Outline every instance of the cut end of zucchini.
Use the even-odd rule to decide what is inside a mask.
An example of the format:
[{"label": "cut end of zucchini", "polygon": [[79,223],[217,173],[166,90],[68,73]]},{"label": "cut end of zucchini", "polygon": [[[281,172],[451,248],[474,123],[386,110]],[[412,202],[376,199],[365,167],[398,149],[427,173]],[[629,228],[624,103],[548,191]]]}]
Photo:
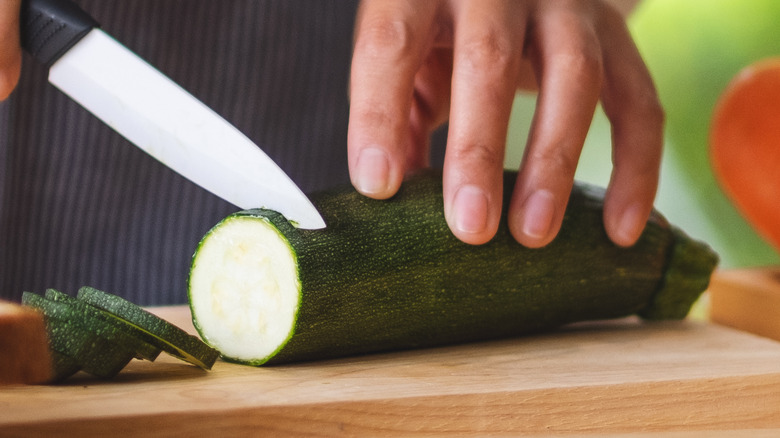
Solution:
[{"label": "cut end of zucchini", "polygon": [[204,237],[193,261],[189,289],[194,324],[206,342],[218,350],[226,360],[256,364],[263,363],[285,344],[293,332],[300,300],[300,286],[296,256],[288,241],[273,222],[266,217],[242,214],[228,217]]}]

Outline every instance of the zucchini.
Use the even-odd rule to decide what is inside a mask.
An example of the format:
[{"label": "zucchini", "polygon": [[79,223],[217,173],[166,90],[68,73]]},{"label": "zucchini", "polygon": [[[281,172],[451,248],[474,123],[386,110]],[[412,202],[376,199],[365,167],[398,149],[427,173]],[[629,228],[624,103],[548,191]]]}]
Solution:
[{"label": "zucchini", "polygon": [[[54,381],[61,380],[75,372],[71,361],[78,365],[77,370],[82,370],[99,378],[110,378],[115,376],[136,354],[133,348],[104,337],[108,333],[117,329],[102,321],[83,316],[82,312],[74,308],[67,301],[57,301],[29,293],[24,293],[22,298],[24,304],[41,310],[45,316],[48,336],[51,350],[70,360],[55,363]],[[64,369],[57,368],[59,364],[64,364]],[[94,331],[83,328],[84,326],[91,327]],[[122,337],[123,342],[128,340]]]},{"label": "zucchini", "polygon": [[53,383],[62,381],[73,375],[82,369],[77,360],[69,356],[55,350],[51,350],[53,374],[50,382]]},{"label": "zucchini", "polygon": [[148,341],[169,354],[180,359],[205,369],[210,369],[219,356],[219,352],[178,327],[141,308],[133,303],[115,295],[107,293],[91,287],[86,286],[79,289],[77,296],[78,300],[102,310],[126,322],[143,331]]},{"label": "zucchini", "polygon": [[76,298],[53,289],[47,289],[45,295],[46,299],[59,303],[65,304],[64,311],[54,312],[53,316],[55,316],[70,322],[93,334],[124,347],[125,350],[133,351],[137,358],[152,361],[156,359],[162,350],[159,346],[155,344],[153,338],[139,328],[128,322],[116,317],[110,313],[94,307]]},{"label": "zucchini", "polygon": [[77,362],[80,370],[99,378],[108,379],[115,377],[135,356],[135,352],[130,348],[112,341],[101,336],[97,336],[92,333],[66,321],[55,319],[48,320],[53,339],[65,339],[78,340],[78,343],[67,343],[75,347],[73,351],[68,349],[60,350],[55,350],[69,357]]},{"label": "zucchini", "polygon": [[[323,230],[298,229],[278,212],[260,209],[242,211],[224,218],[203,237],[193,257],[187,289],[194,323],[202,338],[221,352],[225,360],[254,365],[332,358],[366,353],[477,341],[546,331],[577,321],[616,318],[636,314],[648,319],[682,319],[706,287],[719,258],[706,244],[693,240],[655,211],[638,242],[630,248],[617,247],[609,240],[602,224],[604,190],[576,182],[558,238],[542,249],[526,249],[512,238],[503,217],[497,236],[484,245],[474,246],[460,242],[450,232],[443,216],[441,173],[430,170],[408,178],[394,198],[384,201],[365,198],[348,185],[309,196],[328,224]],[[505,172],[505,213],[517,173]]]},{"label": "zucchini", "polygon": [[40,310],[44,317],[54,368],[52,382],[61,381],[80,370],[101,378],[112,378],[134,358],[154,361],[162,351],[205,369],[210,369],[219,356],[218,352],[194,336],[122,298],[90,287],[84,287],[79,290],[77,298],[53,289],[47,289],[44,297],[27,291],[22,294],[22,304]]}]

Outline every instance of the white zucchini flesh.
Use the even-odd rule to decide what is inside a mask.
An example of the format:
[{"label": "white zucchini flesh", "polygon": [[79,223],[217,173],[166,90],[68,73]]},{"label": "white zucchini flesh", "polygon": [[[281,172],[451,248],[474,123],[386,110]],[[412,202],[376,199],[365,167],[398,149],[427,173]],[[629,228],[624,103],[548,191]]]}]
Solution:
[{"label": "white zucchini flesh", "polygon": [[288,242],[275,226],[265,219],[256,217],[230,217],[220,226],[211,231],[202,241],[193,261],[193,267],[189,288],[193,320],[207,343],[219,350],[225,359],[240,361],[250,361],[270,356],[285,344],[292,334],[300,302],[300,286],[296,256]]}]

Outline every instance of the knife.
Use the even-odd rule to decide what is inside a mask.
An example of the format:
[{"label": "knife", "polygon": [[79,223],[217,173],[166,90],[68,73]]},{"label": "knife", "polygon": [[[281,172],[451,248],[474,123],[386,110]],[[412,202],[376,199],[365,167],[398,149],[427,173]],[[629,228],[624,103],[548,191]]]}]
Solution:
[{"label": "knife", "polygon": [[23,0],[21,12],[21,36],[23,48],[37,60],[49,68],[48,81],[134,144],[170,168],[214,194],[243,209],[262,207],[278,211],[300,228],[315,229],[326,227],[324,221],[315,207],[291,179],[263,151],[241,132],[185,90],[100,29],[96,20],[70,0]]}]

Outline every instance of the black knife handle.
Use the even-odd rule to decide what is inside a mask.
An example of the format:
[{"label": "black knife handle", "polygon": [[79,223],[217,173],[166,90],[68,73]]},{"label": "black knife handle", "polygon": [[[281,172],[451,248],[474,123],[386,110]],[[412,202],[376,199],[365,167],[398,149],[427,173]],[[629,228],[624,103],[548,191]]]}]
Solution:
[{"label": "black knife handle", "polygon": [[69,0],[23,0],[20,15],[21,41],[22,47],[38,61],[47,66],[51,66],[55,62],[69,49],[85,36],[93,28],[99,27],[99,23],[77,5]]}]

